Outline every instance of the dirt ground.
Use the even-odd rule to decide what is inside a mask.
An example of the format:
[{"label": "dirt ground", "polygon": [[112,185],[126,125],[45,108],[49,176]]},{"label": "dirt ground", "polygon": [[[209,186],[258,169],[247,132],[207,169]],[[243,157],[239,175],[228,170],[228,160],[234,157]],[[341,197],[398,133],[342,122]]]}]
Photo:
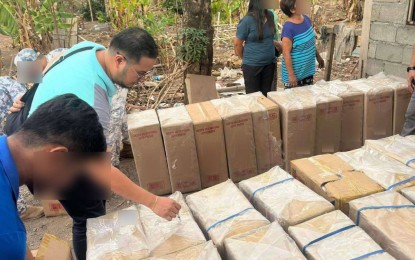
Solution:
[{"label": "dirt ground", "polygon": [[[47,218],[45,217],[35,220],[25,221],[28,237],[28,244],[31,249],[37,249],[44,233],[48,233],[53,234],[65,240],[71,241],[72,237],[71,229],[72,223],[71,217],[65,216]],[[225,46],[221,46],[215,47],[214,54],[214,69],[218,70],[226,66],[232,68],[240,68],[240,61],[233,55],[232,42],[228,42]],[[0,35],[0,51],[1,49],[0,72],[1,76],[7,75],[15,69],[10,64],[19,49],[13,48],[11,39],[7,37]],[[356,79],[358,72],[357,65],[358,61],[358,57],[350,57],[350,60],[341,64],[334,64],[332,72],[332,80],[336,79],[347,80]],[[334,1],[324,1],[328,3],[323,5],[323,11],[322,16],[324,19],[324,24],[333,24],[344,19],[345,15],[340,12],[337,5],[331,3]],[[111,38],[111,33],[104,32],[90,33],[89,30],[95,23],[85,23],[85,30],[80,34],[82,38],[79,40],[89,40],[97,42],[107,46]],[[131,205],[131,201],[127,201],[116,195],[112,195],[107,204],[107,212],[111,212]],[[122,159],[120,169],[129,177],[137,183],[137,176],[133,159]],[[24,195],[28,200],[28,205],[39,205],[39,202],[34,199],[30,194],[28,190],[25,190]],[[315,79],[319,80],[323,78],[324,70],[318,70]],[[360,24],[356,24],[355,27],[360,27]],[[279,72],[281,65],[279,62]]]}]

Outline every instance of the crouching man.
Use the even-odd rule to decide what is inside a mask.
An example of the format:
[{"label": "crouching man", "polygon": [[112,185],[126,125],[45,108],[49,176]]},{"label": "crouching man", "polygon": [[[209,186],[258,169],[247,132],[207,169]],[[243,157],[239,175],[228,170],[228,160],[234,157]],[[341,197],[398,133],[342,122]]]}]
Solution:
[{"label": "crouching man", "polygon": [[103,129],[99,121],[98,116],[93,108],[73,94],[65,94],[52,99],[39,106],[18,132],[8,137],[4,135],[0,136],[0,254],[2,259],[33,259],[26,245],[26,232],[25,227],[19,216],[16,205],[19,194],[19,185],[26,185],[31,187],[35,194],[40,193],[58,191],[68,186],[74,181],[80,177],[80,172],[87,172],[95,167],[100,167],[108,161],[108,173],[110,169],[109,159],[106,154],[106,141]]}]

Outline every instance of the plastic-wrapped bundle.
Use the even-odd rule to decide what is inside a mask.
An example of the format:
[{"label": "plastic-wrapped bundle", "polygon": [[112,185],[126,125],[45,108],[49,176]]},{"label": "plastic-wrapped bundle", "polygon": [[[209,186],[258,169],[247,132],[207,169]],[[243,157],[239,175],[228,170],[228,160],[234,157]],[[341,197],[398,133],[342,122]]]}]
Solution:
[{"label": "plastic-wrapped bundle", "polygon": [[137,207],[134,206],[121,210],[96,218],[91,218],[87,220],[87,260],[110,260],[114,259],[131,260],[141,259],[150,256],[150,251],[139,218]]},{"label": "plastic-wrapped bundle", "polygon": [[378,140],[366,140],[365,144],[393,158],[405,164],[410,167],[415,168],[415,141],[411,141],[411,139],[403,137],[399,135],[395,135],[390,137]]},{"label": "plastic-wrapped bundle", "polygon": [[264,259],[305,260],[305,258],[298,248],[293,240],[288,236],[277,222],[273,222],[272,224],[255,229],[243,234],[229,238],[225,240],[225,246],[228,260],[239,260]]},{"label": "plastic-wrapped bundle", "polygon": [[204,243],[190,247],[186,249],[169,254],[164,256],[158,257],[151,257],[147,259],[149,260],[221,260],[221,258],[216,248],[213,244],[212,241],[209,241]]},{"label": "plastic-wrapped bundle", "polygon": [[277,166],[265,173],[247,180],[240,182],[239,186],[242,191],[256,208],[271,221],[278,221],[282,227],[286,229],[290,226],[298,224],[320,215],[334,210],[334,206],[329,202],[292,177],[292,176]]},{"label": "plastic-wrapped bundle", "polygon": [[395,259],[389,255],[367,234],[359,227],[354,224],[345,214],[338,210],[336,210],[303,223],[289,228],[289,233],[300,247],[303,253],[309,259],[329,260],[336,259],[367,259],[371,258],[376,259]]},{"label": "plastic-wrapped bundle", "polygon": [[229,180],[222,183],[196,193],[187,196],[186,199],[189,206],[192,211],[195,218],[199,224],[210,237],[217,247],[220,253],[223,254],[223,243],[224,239],[237,235],[271,223],[257,211],[253,207],[232,181]]},{"label": "plastic-wrapped bundle", "polygon": [[299,97],[293,90],[285,90],[287,91],[273,92],[268,92],[268,98],[278,104],[280,112],[283,144],[283,153],[285,165],[285,169],[289,172],[290,166],[290,161],[296,159],[313,156],[315,151],[316,123],[316,106],[315,102]]},{"label": "plastic-wrapped bundle", "polygon": [[415,205],[397,192],[390,191],[372,195],[367,197],[358,199],[350,202],[350,217],[361,227],[378,243],[389,253],[398,259],[414,259],[415,245]]},{"label": "plastic-wrapped bundle", "polygon": [[393,134],[393,108],[394,90],[385,84],[376,84],[365,79],[361,79],[357,80],[344,82],[358,89],[365,93],[364,112],[363,140],[384,138]]},{"label": "plastic-wrapped bundle", "polygon": [[358,90],[343,82],[337,80],[335,81],[327,81],[329,82],[321,81],[317,82],[316,86],[320,87],[326,91],[341,98],[343,101],[341,121],[341,134],[340,151],[347,151],[361,147],[363,143],[363,138],[362,134],[363,126],[364,102],[364,94],[362,91]]},{"label": "plastic-wrapped bundle", "polygon": [[181,205],[181,209],[179,213],[179,217],[172,220],[173,221],[168,221],[158,216],[145,206],[139,206],[139,216],[146,238],[151,250],[151,256],[161,256],[185,249],[192,246],[207,242],[202,232],[195,221],[180,192],[176,192],[169,197],[174,199]]},{"label": "plastic-wrapped bundle", "polygon": [[411,187],[409,187],[401,190],[401,193],[412,202],[415,203],[415,186]]},{"label": "plastic-wrapped bundle", "polygon": [[415,170],[402,164],[394,159],[383,154],[367,146],[366,146],[359,149],[347,152],[337,153],[336,155],[351,165],[356,170],[364,172],[366,175],[379,184],[386,190],[399,190],[403,188],[415,185]]}]

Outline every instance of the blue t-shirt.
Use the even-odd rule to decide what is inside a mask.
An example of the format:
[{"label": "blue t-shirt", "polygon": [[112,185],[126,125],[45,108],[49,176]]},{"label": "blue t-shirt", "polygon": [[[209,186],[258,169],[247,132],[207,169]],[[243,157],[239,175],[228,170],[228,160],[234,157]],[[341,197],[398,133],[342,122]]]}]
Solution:
[{"label": "blue t-shirt", "polygon": [[19,216],[17,209],[17,200],[19,193],[19,180],[18,171],[9,149],[6,136],[2,135],[0,138],[0,259],[11,259],[16,260],[25,259],[26,255],[26,232],[25,227]]},{"label": "blue t-shirt", "polygon": [[236,37],[241,40],[245,42],[243,53],[243,64],[251,66],[265,66],[270,64],[274,62],[275,58],[275,48],[273,43],[274,37],[274,33],[268,24],[264,24],[263,29],[263,41],[258,40],[257,29],[257,25],[254,17],[250,15],[247,15],[240,21],[237,27]]},{"label": "blue t-shirt", "polygon": [[43,81],[39,86],[34,97],[30,111],[30,115],[35,111],[37,107],[49,100],[59,95],[68,94],[74,94],[94,108],[98,115],[108,142],[110,115],[110,103],[112,96],[116,93],[117,89],[115,85],[105,72],[97,59],[96,54],[97,50],[106,50],[103,46],[92,42],[84,41],[74,46],[65,52],[65,55],[77,49],[91,46],[95,47],[93,49],[79,52],[69,57],[53,68],[43,77]]},{"label": "blue t-shirt", "polygon": [[[315,65],[316,57],[316,50],[315,39],[316,35],[311,21],[309,17],[304,15],[304,20],[301,24],[297,24],[287,21],[284,25],[282,31],[281,38],[288,38],[292,40],[293,44],[291,55],[294,72],[298,81],[314,75],[316,69]],[[284,83],[288,83],[289,79],[288,72],[286,67],[284,57],[282,60],[282,79]]]}]

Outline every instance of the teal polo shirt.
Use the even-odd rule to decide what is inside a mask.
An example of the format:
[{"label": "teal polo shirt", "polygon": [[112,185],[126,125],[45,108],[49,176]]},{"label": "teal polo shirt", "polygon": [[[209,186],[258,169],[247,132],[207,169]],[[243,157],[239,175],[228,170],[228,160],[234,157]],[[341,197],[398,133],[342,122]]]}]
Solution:
[{"label": "teal polo shirt", "polygon": [[112,96],[116,93],[117,89],[115,85],[105,72],[99,63],[96,56],[96,52],[100,50],[105,50],[104,46],[88,41],[84,41],[74,46],[65,52],[65,55],[77,49],[91,46],[95,47],[93,49],[80,52],[69,57],[53,68],[45,75],[36,92],[29,114],[30,115],[35,111],[37,107],[49,100],[59,95],[68,94],[74,94],[94,108],[98,115],[108,142],[110,115],[110,105]]},{"label": "teal polo shirt", "polygon": [[5,135],[1,135],[0,138],[0,259],[24,260],[26,256],[26,232],[25,227],[19,216],[17,209],[17,200],[19,193],[19,178],[17,168],[11,154],[7,143],[7,139]]}]

